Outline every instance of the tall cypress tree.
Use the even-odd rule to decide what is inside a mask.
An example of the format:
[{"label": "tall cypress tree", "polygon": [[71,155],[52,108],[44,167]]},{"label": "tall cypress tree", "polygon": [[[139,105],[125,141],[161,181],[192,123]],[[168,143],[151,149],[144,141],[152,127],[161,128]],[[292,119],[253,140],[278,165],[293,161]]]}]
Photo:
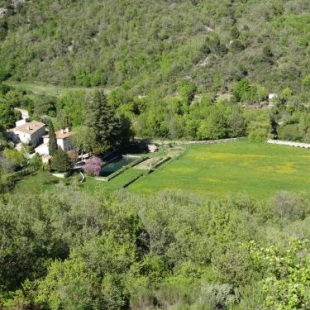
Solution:
[{"label": "tall cypress tree", "polygon": [[53,156],[57,151],[58,149],[57,141],[54,127],[52,121],[50,120],[48,125],[49,133],[49,154]]}]

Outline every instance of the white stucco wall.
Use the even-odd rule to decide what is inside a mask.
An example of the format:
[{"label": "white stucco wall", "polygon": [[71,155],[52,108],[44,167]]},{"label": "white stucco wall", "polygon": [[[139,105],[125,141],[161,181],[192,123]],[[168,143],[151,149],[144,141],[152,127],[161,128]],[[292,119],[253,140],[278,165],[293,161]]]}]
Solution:
[{"label": "white stucco wall", "polygon": [[35,152],[43,156],[44,155],[49,155],[49,149],[47,144],[43,144],[39,145],[36,149],[35,147]]},{"label": "white stucco wall", "polygon": [[67,138],[63,138],[65,139],[57,139],[57,143],[59,147],[61,147],[64,151],[68,151],[72,149],[72,145],[70,140]]},{"label": "white stucco wall", "polygon": [[37,145],[40,141],[41,137],[45,134],[45,128],[43,127],[31,133],[26,133],[16,130],[14,132],[16,136],[17,134],[19,138],[22,143],[30,143],[34,145]]}]

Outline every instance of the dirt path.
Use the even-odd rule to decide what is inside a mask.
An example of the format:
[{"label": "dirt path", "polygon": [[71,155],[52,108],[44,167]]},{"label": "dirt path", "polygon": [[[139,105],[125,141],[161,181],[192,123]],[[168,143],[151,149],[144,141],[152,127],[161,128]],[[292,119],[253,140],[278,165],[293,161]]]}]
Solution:
[{"label": "dirt path", "polygon": [[153,140],[150,142],[156,144],[160,145],[164,145],[175,144],[183,145],[200,144],[208,144],[221,143],[238,141],[244,139],[244,138],[240,137],[242,138],[231,138],[227,139],[209,140],[195,140],[191,141],[177,140]]},{"label": "dirt path", "polygon": [[135,168],[145,170],[150,169],[154,164],[160,160],[160,157],[152,157],[154,158],[150,158],[146,160],[135,166]]},{"label": "dirt path", "polygon": [[295,142],[291,141],[278,140],[274,140],[270,139],[266,141],[268,142],[266,143],[281,145],[297,147],[306,148],[310,148],[310,144],[306,143]]}]

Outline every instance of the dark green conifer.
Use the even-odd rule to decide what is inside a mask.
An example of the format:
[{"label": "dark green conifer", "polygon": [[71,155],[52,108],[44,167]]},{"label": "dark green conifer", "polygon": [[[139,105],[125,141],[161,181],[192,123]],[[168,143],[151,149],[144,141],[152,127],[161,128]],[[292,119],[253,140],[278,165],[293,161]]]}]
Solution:
[{"label": "dark green conifer", "polygon": [[125,119],[118,117],[115,112],[114,108],[108,105],[106,97],[103,91],[96,91],[93,95],[89,97],[86,108],[85,124],[88,128],[90,132],[88,144],[88,148],[94,153],[97,154],[113,149],[117,148],[124,143],[124,137],[128,138],[129,126],[128,122],[126,123]]},{"label": "dark green conifer", "polygon": [[56,136],[54,127],[52,121],[50,120],[48,125],[49,133],[49,154],[53,156],[57,151],[58,149]]},{"label": "dark green conifer", "polygon": [[72,164],[69,157],[67,153],[60,148],[54,153],[51,163],[51,167],[52,169],[57,171],[58,172],[65,172],[71,169],[72,168]]}]

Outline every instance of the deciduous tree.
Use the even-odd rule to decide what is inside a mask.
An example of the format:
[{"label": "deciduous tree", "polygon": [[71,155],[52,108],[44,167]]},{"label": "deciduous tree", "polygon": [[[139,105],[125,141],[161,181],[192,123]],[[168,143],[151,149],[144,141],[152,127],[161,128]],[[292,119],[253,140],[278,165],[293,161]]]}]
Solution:
[{"label": "deciduous tree", "polygon": [[86,173],[91,176],[99,176],[100,174],[102,164],[102,160],[98,157],[95,157],[95,156],[86,161],[86,162],[83,168]]},{"label": "deciduous tree", "polygon": [[252,256],[254,264],[259,268],[265,270],[265,275],[262,281],[262,289],[266,296],[264,303],[264,309],[279,309],[283,310],[300,309],[310,309],[310,256],[307,250],[307,244],[309,244],[309,240],[299,241],[301,240],[296,240],[291,243],[289,248],[285,252],[281,252],[278,247],[274,246],[268,248],[264,248],[259,247],[253,242],[248,245],[248,248]]}]

